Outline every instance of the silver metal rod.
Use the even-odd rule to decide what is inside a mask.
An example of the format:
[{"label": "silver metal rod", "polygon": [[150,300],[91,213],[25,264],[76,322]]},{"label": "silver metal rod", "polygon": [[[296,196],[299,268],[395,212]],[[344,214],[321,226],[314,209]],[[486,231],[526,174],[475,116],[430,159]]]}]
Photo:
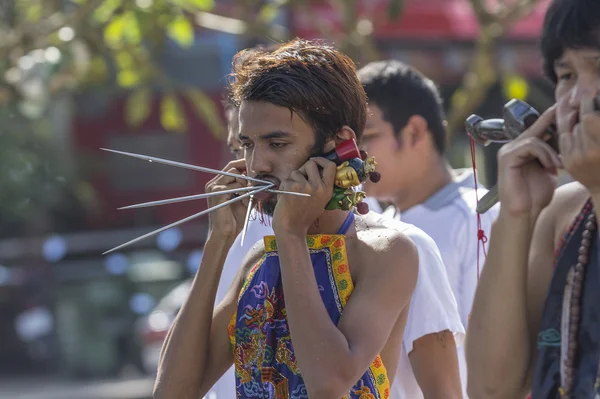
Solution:
[{"label": "silver metal rod", "polygon": [[253,186],[240,188],[225,190],[217,192],[207,193],[167,199],[154,201],[143,203],[131,205],[119,208],[119,210],[140,208],[154,206],[169,204],[188,201],[206,198],[214,196],[236,193],[255,190],[259,187]]},{"label": "silver metal rod", "polygon": [[205,210],[168,225],[143,235],[134,239],[109,250],[103,253],[104,255],[122,248],[152,236],[176,226],[204,215],[213,211],[229,205],[233,203],[241,200],[247,197],[257,194],[257,193],[268,189],[274,186],[271,182],[268,186],[261,187],[256,190],[247,193],[224,202],[211,208]]},{"label": "silver metal rod", "polygon": [[[200,194],[173,198],[148,202],[121,207],[117,210],[134,209],[146,207],[163,205],[182,202],[206,198],[214,196],[236,193],[255,190],[260,187],[254,186],[250,186],[241,188],[225,190],[217,192]],[[309,196],[309,194],[269,189],[265,191],[285,195]]]},{"label": "silver metal rod", "polygon": [[242,179],[262,184],[269,184],[273,187],[273,183],[269,181],[252,178],[244,175],[240,175],[228,172],[184,163],[138,154],[114,150],[103,148],[99,148],[102,150],[115,153],[132,157],[151,162],[155,162],[177,167],[189,169],[203,172],[223,175]]},{"label": "silver metal rod", "polygon": [[241,240],[241,246],[245,245],[244,244],[246,234],[249,223],[250,214],[253,207],[253,202],[254,196],[252,195],[248,204],[247,211],[245,217]]},{"label": "silver metal rod", "polygon": [[499,202],[499,198],[498,187],[499,186],[495,185],[480,199],[477,205],[476,212],[480,214],[484,214],[486,212]]},{"label": "silver metal rod", "polygon": [[273,189],[271,189],[266,191],[278,194],[291,195],[307,197],[310,197],[310,194],[295,192],[289,191],[285,191]]}]

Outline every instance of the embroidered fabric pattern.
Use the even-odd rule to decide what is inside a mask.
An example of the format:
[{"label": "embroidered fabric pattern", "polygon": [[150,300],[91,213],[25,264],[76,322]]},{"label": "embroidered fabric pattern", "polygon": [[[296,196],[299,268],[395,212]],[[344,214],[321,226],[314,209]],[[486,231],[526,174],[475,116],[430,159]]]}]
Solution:
[{"label": "embroidered fabric pattern", "polygon": [[[266,253],[251,271],[240,293],[237,309],[230,322],[228,330],[235,366],[237,399],[259,398],[280,399],[296,399],[309,398],[296,360],[288,326],[276,242],[274,236],[268,236],[264,238]],[[354,288],[349,268],[345,247],[345,237],[341,235],[307,235],[307,242],[319,289],[324,304],[333,322],[337,324],[344,307],[349,299]],[[378,356],[363,376],[343,399],[387,399],[389,395],[389,380],[380,356]]]}]

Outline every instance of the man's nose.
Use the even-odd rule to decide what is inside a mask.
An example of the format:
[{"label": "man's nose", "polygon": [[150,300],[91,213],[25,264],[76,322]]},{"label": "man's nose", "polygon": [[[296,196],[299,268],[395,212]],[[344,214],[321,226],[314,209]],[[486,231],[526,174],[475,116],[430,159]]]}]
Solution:
[{"label": "man's nose", "polygon": [[271,174],[273,168],[272,163],[268,154],[263,150],[256,146],[249,155],[248,153],[246,158],[248,171],[250,173],[254,176],[264,174]]}]

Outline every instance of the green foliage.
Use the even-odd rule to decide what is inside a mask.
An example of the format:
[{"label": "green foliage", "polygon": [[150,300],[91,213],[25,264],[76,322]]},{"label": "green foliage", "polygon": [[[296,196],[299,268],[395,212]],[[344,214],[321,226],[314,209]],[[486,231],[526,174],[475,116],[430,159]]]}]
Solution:
[{"label": "green foliage", "polygon": [[63,173],[58,154],[53,148],[49,138],[50,126],[47,120],[32,121],[22,116],[14,106],[6,106],[0,108],[0,183],[0,237],[12,237],[26,233],[20,229],[27,225],[40,224],[43,211],[49,217],[60,215],[59,220],[53,221],[53,225],[58,229],[77,219],[78,202],[76,198],[74,181]]},{"label": "green foliage", "polygon": [[[64,7],[62,2],[39,0],[16,0],[12,3],[14,16],[10,28],[3,29],[0,24],[0,59],[8,59],[2,55],[9,55],[10,63],[0,67],[0,74],[20,68],[19,59],[38,48],[42,51],[52,46],[59,50],[60,61],[44,89],[50,93],[66,89],[71,90],[87,85],[105,86],[111,84],[128,92],[132,97],[127,101],[126,118],[134,126],[140,126],[150,114],[151,87],[158,91],[178,91],[184,86],[172,77],[166,77],[157,62],[166,40],[170,39],[183,48],[189,48],[195,43],[195,15],[199,12],[211,11],[215,5],[214,0],[78,0],[68,7]],[[175,132],[186,132],[187,124],[178,99],[167,95],[160,105],[161,121],[165,129]],[[218,117],[216,104],[206,104],[206,96],[197,89],[193,96],[199,115],[207,118],[206,124],[215,130],[214,135],[220,135],[224,127]],[[20,82],[13,82],[17,89]],[[15,100],[28,100],[23,97]],[[34,30],[32,26],[41,27]]]},{"label": "green foliage", "polygon": [[216,138],[223,139],[225,136],[223,125],[219,116],[217,107],[213,100],[208,97],[205,93],[197,89],[188,89],[185,94],[193,106],[195,111],[207,124],[210,130]]},{"label": "green foliage", "polygon": [[187,129],[187,121],[183,112],[182,105],[176,96],[172,94],[167,94],[162,99],[160,106],[160,117],[161,123],[165,129],[176,132],[185,132]]},{"label": "green foliage", "polygon": [[186,48],[191,46],[194,42],[194,31],[192,25],[188,19],[183,15],[176,16],[168,25],[167,30],[168,36],[176,42],[182,47]]},{"label": "green foliage", "polygon": [[125,111],[126,121],[131,125],[138,128],[147,118],[150,114],[152,102],[152,91],[148,88],[139,88],[129,95],[126,104]]}]

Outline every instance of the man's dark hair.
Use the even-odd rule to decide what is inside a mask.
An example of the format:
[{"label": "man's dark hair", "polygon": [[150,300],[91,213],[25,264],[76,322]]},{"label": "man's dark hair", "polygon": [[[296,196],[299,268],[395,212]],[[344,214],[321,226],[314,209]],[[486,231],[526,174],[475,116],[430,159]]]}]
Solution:
[{"label": "man's dark hair", "polygon": [[446,142],[445,114],[443,108],[443,100],[434,82],[415,69],[404,63],[396,60],[387,60],[369,63],[358,71],[359,78],[364,87],[368,97],[368,101],[381,109],[385,120],[391,124],[397,136],[405,126],[412,115],[418,115],[426,120],[436,148],[440,154],[444,154]]},{"label": "man's dark hair", "polygon": [[317,145],[332,137],[345,125],[353,129],[359,141],[364,129],[367,112],[365,92],[357,77],[355,64],[349,57],[332,47],[319,42],[296,39],[281,46],[273,51],[257,52],[248,57],[245,50],[239,53],[234,57],[231,87],[232,100],[238,105],[243,101],[261,101],[284,107],[297,114],[315,130]]},{"label": "man's dark hair", "polygon": [[556,84],[557,78],[554,69],[554,62],[561,57],[567,48],[577,49],[587,47],[600,48],[600,0],[553,0],[546,13],[542,31],[541,44],[541,50],[543,58],[545,74]]},{"label": "man's dark hair", "polygon": [[[249,57],[262,52],[269,51],[276,49],[276,45],[264,46],[259,44],[257,46],[245,49],[243,53],[242,52],[238,53],[239,57],[234,58],[233,63],[233,68],[237,64],[242,62]],[[234,110],[238,107],[233,99],[233,95],[232,91],[231,82],[229,82],[226,88],[221,101],[226,114]]]}]

